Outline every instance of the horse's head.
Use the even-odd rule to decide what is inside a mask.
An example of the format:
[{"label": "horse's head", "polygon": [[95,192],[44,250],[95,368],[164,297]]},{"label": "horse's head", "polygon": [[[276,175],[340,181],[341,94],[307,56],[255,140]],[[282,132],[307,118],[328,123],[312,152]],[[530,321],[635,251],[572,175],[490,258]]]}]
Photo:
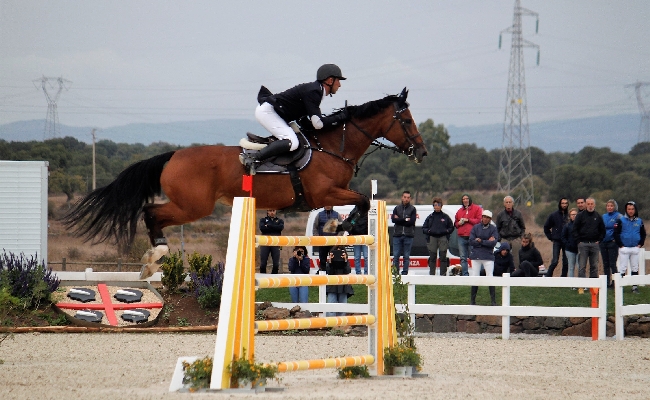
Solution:
[{"label": "horse's head", "polygon": [[408,156],[410,160],[420,163],[427,154],[426,146],[408,108],[409,104],[406,100],[408,93],[408,89],[404,88],[400,95],[396,96],[393,105],[394,112],[390,126],[383,136],[395,144],[402,152]]}]

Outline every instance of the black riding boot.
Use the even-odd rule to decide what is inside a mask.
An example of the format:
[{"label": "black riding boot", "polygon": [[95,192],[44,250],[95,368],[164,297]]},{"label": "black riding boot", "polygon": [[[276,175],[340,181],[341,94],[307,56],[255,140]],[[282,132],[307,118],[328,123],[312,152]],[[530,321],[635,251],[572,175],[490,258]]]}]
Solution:
[{"label": "black riding boot", "polygon": [[476,297],[478,289],[478,286],[472,286],[471,289],[471,294],[470,305],[476,305]]},{"label": "black riding boot", "polygon": [[442,276],[446,276],[449,262],[449,260],[447,259],[443,261],[441,258],[440,265],[440,275]]},{"label": "black riding boot", "polygon": [[495,291],[495,287],[493,286],[489,286],[489,291],[491,300],[491,304],[492,306],[496,306]]},{"label": "black riding boot", "polygon": [[283,140],[278,140],[271,143],[258,152],[253,154],[243,153],[239,155],[240,162],[247,168],[248,168],[251,175],[255,175],[255,163],[260,163],[271,157],[279,155],[289,151],[291,146],[291,141],[287,139],[281,139]]}]

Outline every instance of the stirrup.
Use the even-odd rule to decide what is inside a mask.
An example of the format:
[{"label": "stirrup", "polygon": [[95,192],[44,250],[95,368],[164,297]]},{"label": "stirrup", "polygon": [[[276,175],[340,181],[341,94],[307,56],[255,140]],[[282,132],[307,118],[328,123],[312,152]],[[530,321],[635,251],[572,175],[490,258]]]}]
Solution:
[{"label": "stirrup", "polygon": [[248,175],[252,175],[251,176],[256,174],[255,167],[256,162],[258,162],[256,159],[244,153],[240,153],[239,156],[239,160],[244,167]]}]

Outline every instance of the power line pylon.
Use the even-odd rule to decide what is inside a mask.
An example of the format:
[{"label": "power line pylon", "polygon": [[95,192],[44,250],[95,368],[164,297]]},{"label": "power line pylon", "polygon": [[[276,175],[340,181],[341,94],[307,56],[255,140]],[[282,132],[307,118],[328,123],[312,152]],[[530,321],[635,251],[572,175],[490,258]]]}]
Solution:
[{"label": "power line pylon", "polygon": [[[61,77],[56,78],[54,77],[43,77],[33,81],[34,84],[39,83],[45,95],[48,105],[48,109],[46,117],[44,133],[44,140],[58,137],[60,132],[58,117],[57,104],[58,99],[63,89],[67,89],[66,84],[71,84],[72,82]],[[57,82],[58,88],[56,88],[53,82]]]},{"label": "power line pylon", "polygon": [[513,25],[502,31],[499,37],[499,47],[501,49],[502,33],[512,33],[511,54],[505,115],[498,180],[498,190],[512,195],[515,199],[515,204],[534,205],[534,193],[527,107],[523,48],[528,47],[537,48],[537,66],[540,58],[539,46],[524,39],[522,33],[522,16],[536,16],[536,33],[538,30],[539,18],[537,13],[521,7],[520,0],[515,0]]},{"label": "power line pylon", "polygon": [[626,87],[634,87],[639,109],[641,115],[641,119],[638,137],[638,143],[645,142],[650,142],[650,110],[645,107],[643,89],[646,85],[650,87],[650,82],[642,82],[638,81],[634,84],[630,85],[626,85]]}]

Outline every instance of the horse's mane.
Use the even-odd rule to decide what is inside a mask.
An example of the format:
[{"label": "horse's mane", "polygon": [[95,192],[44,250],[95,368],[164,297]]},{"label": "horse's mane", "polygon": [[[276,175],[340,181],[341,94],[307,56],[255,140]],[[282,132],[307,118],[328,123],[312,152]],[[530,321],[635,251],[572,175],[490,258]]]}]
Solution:
[{"label": "horse's mane", "polygon": [[[374,116],[378,114],[386,108],[396,102],[400,108],[408,104],[403,96],[395,95],[389,95],[384,98],[368,102],[361,105],[357,105],[347,106],[348,116],[360,119],[366,119]],[[339,114],[343,110],[337,110],[333,115]]]}]

